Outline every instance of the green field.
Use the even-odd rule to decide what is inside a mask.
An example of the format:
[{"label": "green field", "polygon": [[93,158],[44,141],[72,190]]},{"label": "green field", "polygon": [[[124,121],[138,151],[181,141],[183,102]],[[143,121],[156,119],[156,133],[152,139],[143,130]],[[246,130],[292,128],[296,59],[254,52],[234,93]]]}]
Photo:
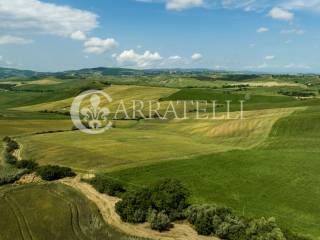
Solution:
[{"label": "green field", "polygon": [[304,111],[299,111],[285,118],[278,120],[272,129],[267,139],[260,146],[244,151],[233,151],[196,157],[187,161],[181,161],[167,162],[150,166],[131,169],[111,173],[110,176],[121,180],[126,183],[132,183],[127,186],[140,186],[147,182],[151,182],[161,178],[174,176],[185,182],[192,191],[193,202],[212,202],[224,205],[231,206],[241,213],[257,216],[276,216],[283,226],[293,228],[297,231],[316,236],[320,235],[318,220],[320,216],[318,208],[320,197],[319,187],[320,179],[318,173],[320,166],[319,156],[320,130],[320,108],[310,108]]},{"label": "green field", "polygon": [[[185,183],[192,193],[191,199],[192,203],[216,203],[234,208],[237,212],[250,216],[275,216],[282,226],[320,239],[320,213],[318,205],[320,198],[319,156],[320,150],[320,100],[317,94],[314,98],[300,99],[279,94],[281,90],[318,92],[319,79],[315,77],[232,76],[226,75],[193,76],[175,75],[154,75],[152,76],[91,77],[87,79],[54,79],[57,83],[48,80],[19,85],[12,91],[0,92],[0,137],[10,135],[23,145],[22,158],[35,160],[41,164],[57,164],[70,167],[80,172],[94,171],[104,173],[123,182],[129,189],[147,185],[161,178],[170,177],[178,178]],[[238,100],[244,100],[245,119],[195,120],[123,120],[114,121],[115,127],[101,135],[87,135],[78,131],[71,131],[72,124],[66,115],[60,114],[67,112],[74,96],[89,87],[102,89],[111,95],[114,100],[110,107],[114,111],[121,99],[161,100],[163,104],[178,100],[215,100],[222,105],[217,109],[219,117],[225,114],[225,100],[233,100],[231,111],[237,115],[239,108]],[[9,194],[16,198],[25,194],[22,189]],[[243,88],[223,86],[232,84],[253,84]],[[57,225],[55,229],[67,227],[71,231],[70,223],[62,226]],[[30,188],[38,194],[40,186]],[[207,112],[212,114],[212,110],[208,107]],[[106,86],[106,81],[114,85]],[[28,209],[20,209],[27,214]]]},{"label": "green field", "polygon": [[39,185],[32,185],[0,188],[0,205],[1,217],[0,221],[1,239],[5,240],[18,239],[71,239],[126,239],[127,237],[112,229],[105,224],[96,206],[87,200],[84,196],[72,189],[61,184],[41,184]]}]

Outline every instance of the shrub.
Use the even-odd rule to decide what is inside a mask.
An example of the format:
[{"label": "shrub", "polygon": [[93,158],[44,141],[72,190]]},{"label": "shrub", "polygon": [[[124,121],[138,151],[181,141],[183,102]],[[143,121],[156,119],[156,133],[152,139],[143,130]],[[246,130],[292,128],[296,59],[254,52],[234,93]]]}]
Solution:
[{"label": "shrub", "polygon": [[172,225],[171,225],[169,217],[163,212],[159,212],[159,213],[154,210],[150,212],[148,218],[148,222],[150,223],[151,229],[156,230],[162,232],[162,231],[166,231],[170,229]]},{"label": "shrub", "polygon": [[20,169],[23,169],[34,170],[38,167],[38,163],[34,162],[36,161],[30,160],[22,160],[17,162],[16,163],[16,167]]},{"label": "shrub", "polygon": [[183,217],[183,213],[184,209],[188,206],[187,200],[190,194],[189,192],[181,182],[175,179],[166,179],[158,182],[151,188],[151,199],[152,205],[151,207],[159,212],[163,212],[168,215],[171,220],[181,219]]},{"label": "shrub", "polygon": [[7,143],[12,140],[11,139],[9,136],[5,136],[3,139],[3,142]]},{"label": "shrub", "polygon": [[197,218],[194,224],[195,230],[199,233],[197,234],[203,235],[207,235],[205,236],[211,235],[214,231],[214,227],[212,223],[212,219],[209,214],[204,214],[202,215],[197,217]]},{"label": "shrub", "polygon": [[15,150],[19,149],[20,146],[19,145],[16,141],[11,138],[7,136],[3,138],[3,142],[5,143],[5,151],[9,153],[13,152]]},{"label": "shrub", "polygon": [[126,222],[137,223],[141,223],[146,221],[147,213],[149,209],[154,210],[157,212],[165,214],[169,217],[170,220],[180,219],[184,217],[184,210],[187,206],[187,199],[189,195],[188,191],[179,181],[172,179],[166,179],[156,183],[152,186],[133,192],[125,194],[122,200],[116,204],[116,211],[120,216],[122,220]]},{"label": "shrub", "polygon": [[76,175],[70,168],[66,167],[62,167],[54,165],[46,165],[48,166],[44,166],[38,167],[36,171],[39,176],[44,180],[51,181],[56,180],[67,177],[72,177]]},{"label": "shrub", "polygon": [[284,240],[286,239],[281,230],[277,225],[274,218],[264,219],[266,218],[262,218],[258,219],[254,219],[249,222],[246,232],[249,238],[249,239],[256,240],[264,239],[279,240]]},{"label": "shrub", "polygon": [[116,205],[116,211],[124,222],[135,223],[142,223],[146,221],[147,214],[148,210],[151,205],[151,201],[150,198],[151,194],[149,190],[147,189],[141,189],[141,190],[124,194],[122,201],[118,202]]},{"label": "shrub", "polygon": [[201,235],[215,235],[222,239],[231,240],[278,240],[284,240],[285,238],[281,230],[277,225],[273,218],[267,219],[267,220],[263,218],[259,219],[254,219],[250,220],[243,217],[236,216],[229,208],[222,207],[218,207],[214,205],[191,205],[186,211],[186,215],[189,222],[194,225],[196,231]]},{"label": "shrub", "polygon": [[19,145],[16,141],[12,140],[8,142],[6,142],[6,150],[7,152],[11,152],[15,150],[19,149]]},{"label": "shrub", "polygon": [[220,218],[219,220],[216,216],[213,222],[215,225],[215,234],[219,237],[223,239],[236,240],[245,240],[249,239],[246,233],[247,225],[247,220],[243,217],[238,217],[234,215],[229,215],[223,220]]},{"label": "shrub", "polygon": [[14,167],[10,165],[6,165],[8,166],[0,166],[0,186],[6,184],[12,183],[19,179],[20,179],[20,177],[26,173],[26,171],[21,169],[17,169]]},{"label": "shrub", "polygon": [[95,189],[101,193],[105,193],[111,196],[118,196],[123,193],[125,192],[125,190],[123,186],[118,182],[112,179],[111,179],[104,175],[96,175],[95,177],[87,181],[95,188]]},{"label": "shrub", "polygon": [[12,165],[16,163],[17,162],[17,158],[13,155],[12,154],[12,153],[5,151],[4,150],[3,157],[4,161],[9,164],[13,164]]}]

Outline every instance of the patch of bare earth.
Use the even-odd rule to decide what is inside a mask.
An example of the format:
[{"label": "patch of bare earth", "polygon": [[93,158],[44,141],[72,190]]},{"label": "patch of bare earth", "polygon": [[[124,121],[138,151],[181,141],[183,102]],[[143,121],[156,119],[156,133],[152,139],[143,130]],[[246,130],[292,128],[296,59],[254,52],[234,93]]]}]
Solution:
[{"label": "patch of bare earth", "polygon": [[23,175],[20,179],[15,182],[17,184],[22,184],[37,183],[42,182],[42,179],[34,173],[30,173],[32,174],[27,174]]},{"label": "patch of bare earth", "polygon": [[61,182],[76,189],[86,195],[88,199],[95,203],[99,209],[106,223],[115,228],[129,235],[145,238],[169,240],[205,240],[209,239],[214,240],[218,238],[199,236],[193,228],[189,225],[185,223],[175,223],[173,228],[169,231],[165,232],[159,232],[151,230],[147,223],[143,224],[129,224],[122,221],[118,215],[115,210],[115,204],[121,199],[109,196],[98,192],[90,185],[84,182],[80,182],[80,177],[72,179],[65,179],[61,180]]}]

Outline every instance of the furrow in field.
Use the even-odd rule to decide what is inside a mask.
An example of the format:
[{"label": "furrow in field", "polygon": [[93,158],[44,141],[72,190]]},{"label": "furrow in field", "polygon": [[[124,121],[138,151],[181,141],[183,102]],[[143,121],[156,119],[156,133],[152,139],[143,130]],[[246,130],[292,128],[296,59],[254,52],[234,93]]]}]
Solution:
[{"label": "furrow in field", "polygon": [[28,239],[33,240],[34,238],[32,234],[32,232],[25,217],[20,209],[18,204],[12,196],[9,196],[9,192],[5,197],[6,201],[11,209],[14,213],[17,219],[19,226],[20,231],[22,236],[23,236],[23,239],[28,240]]}]

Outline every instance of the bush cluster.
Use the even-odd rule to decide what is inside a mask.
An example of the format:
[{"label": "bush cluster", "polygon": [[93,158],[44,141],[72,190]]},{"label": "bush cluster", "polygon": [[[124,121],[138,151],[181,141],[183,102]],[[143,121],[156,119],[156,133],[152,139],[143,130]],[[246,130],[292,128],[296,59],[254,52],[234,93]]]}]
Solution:
[{"label": "bush cluster", "polygon": [[183,219],[184,209],[188,206],[187,201],[189,195],[189,191],[178,181],[173,179],[167,179],[160,181],[150,187],[141,189],[137,191],[131,192],[124,194],[122,201],[118,202],[116,205],[116,211],[120,216],[123,221],[133,223],[142,223],[146,221],[149,213],[155,211],[159,218],[163,218],[163,214],[167,216],[171,222],[172,220]]},{"label": "bush cluster", "polygon": [[189,222],[194,225],[197,232],[201,235],[215,235],[222,239],[231,240],[260,240],[264,239],[277,240],[288,240],[280,228],[276,223],[274,218],[264,219],[266,218],[250,219],[243,217],[236,216],[229,208],[222,207],[218,207],[214,205],[191,205],[186,211],[186,216]]},{"label": "bush cluster", "polygon": [[147,215],[149,209],[152,204],[150,198],[150,190],[145,188],[138,191],[125,193],[122,200],[116,204],[116,211],[124,222],[135,223],[142,223],[146,221]]},{"label": "bush cluster", "polygon": [[193,225],[198,234],[209,236],[216,236],[225,240],[309,240],[311,239],[287,231],[283,231],[277,224],[274,218],[248,218],[236,215],[230,208],[206,204],[189,206],[187,201],[189,196],[189,192],[179,181],[172,179],[165,179],[155,184],[137,191],[125,193],[122,200],[116,204],[116,211],[123,221],[133,223],[141,223],[148,221],[152,229],[160,231],[164,231],[169,230],[172,225],[171,222],[178,219],[187,219],[189,223]]},{"label": "bush cluster", "polygon": [[51,181],[61,179],[67,177],[72,177],[76,175],[71,169],[71,168],[66,167],[62,167],[54,165],[47,165],[45,166],[41,166],[36,169],[36,173],[44,180]]},{"label": "bush cluster", "polygon": [[125,190],[121,183],[118,182],[104,175],[100,174],[98,175],[97,175],[93,178],[87,181],[90,184],[98,191],[101,193],[105,193],[111,196],[120,196],[123,192],[124,194]]},{"label": "bush cluster", "polygon": [[316,95],[316,94],[312,92],[298,91],[291,91],[283,90],[279,90],[278,93],[286,96],[302,97],[315,97]]},{"label": "bush cluster", "polygon": [[15,164],[17,162],[17,158],[13,155],[13,152],[18,149],[19,149],[20,146],[19,145],[16,141],[11,138],[7,136],[3,138],[4,145],[3,158],[6,163],[11,164]]},{"label": "bush cluster", "polygon": [[9,184],[14,182],[18,180],[23,175],[27,172],[26,171],[25,169],[18,169],[11,165],[6,165],[8,166],[0,166],[0,186],[5,184]]},{"label": "bush cluster", "polygon": [[30,160],[21,160],[17,162],[16,162],[15,166],[19,169],[25,169],[32,170],[36,170],[37,166],[38,168],[38,163],[34,162],[36,161]]}]

